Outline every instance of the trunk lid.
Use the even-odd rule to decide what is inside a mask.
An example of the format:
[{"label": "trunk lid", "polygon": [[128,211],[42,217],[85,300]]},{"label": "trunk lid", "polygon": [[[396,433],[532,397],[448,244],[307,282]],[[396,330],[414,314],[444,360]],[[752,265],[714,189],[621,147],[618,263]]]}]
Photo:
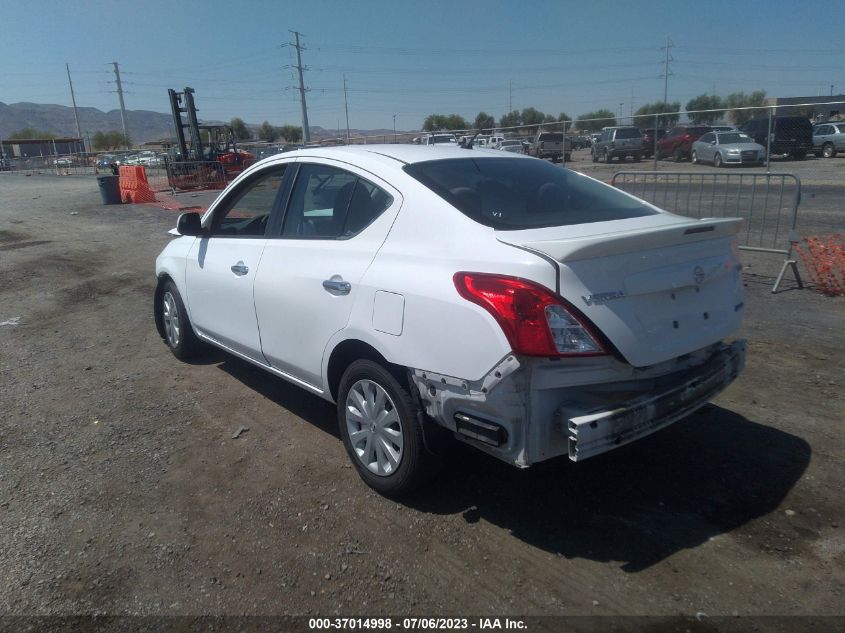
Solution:
[{"label": "trunk lid", "polygon": [[716,219],[694,220],[663,213],[656,215],[617,221],[513,231],[496,231],[497,239],[504,243],[538,252],[554,260],[560,272],[559,294],[584,314],[610,341],[631,365],[641,367],[657,364],[713,344],[734,333],[740,326],[743,302],[740,264],[735,246],[735,236],[741,221],[737,219]]}]

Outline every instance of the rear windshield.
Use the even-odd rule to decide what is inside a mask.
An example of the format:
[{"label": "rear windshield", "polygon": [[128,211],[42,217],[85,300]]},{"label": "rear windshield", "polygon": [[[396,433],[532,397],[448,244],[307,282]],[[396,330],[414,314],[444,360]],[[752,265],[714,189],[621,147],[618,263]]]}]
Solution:
[{"label": "rear windshield", "polygon": [[405,171],[476,222],[500,230],[514,230],[620,220],[657,214],[644,204],[600,183],[571,171],[562,169],[543,160],[511,158],[457,158],[416,163],[404,167]]},{"label": "rear windshield", "polygon": [[561,133],[542,133],[539,138],[540,141],[555,142],[561,142],[563,137]]},{"label": "rear windshield", "polygon": [[640,138],[642,135],[638,128],[622,128],[617,130],[616,135],[616,139],[627,139]]},{"label": "rear windshield", "polygon": [[452,143],[456,142],[455,138],[450,135],[438,135],[433,137],[432,138],[432,143],[436,144],[445,143]]}]

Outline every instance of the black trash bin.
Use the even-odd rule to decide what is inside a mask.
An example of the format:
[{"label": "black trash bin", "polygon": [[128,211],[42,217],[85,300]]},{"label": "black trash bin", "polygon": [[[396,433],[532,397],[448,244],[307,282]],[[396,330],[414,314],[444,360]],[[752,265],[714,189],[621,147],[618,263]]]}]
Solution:
[{"label": "black trash bin", "polygon": [[104,205],[117,204],[121,204],[121,199],[119,183],[119,176],[115,175],[98,175],[97,180],[102,200]]}]

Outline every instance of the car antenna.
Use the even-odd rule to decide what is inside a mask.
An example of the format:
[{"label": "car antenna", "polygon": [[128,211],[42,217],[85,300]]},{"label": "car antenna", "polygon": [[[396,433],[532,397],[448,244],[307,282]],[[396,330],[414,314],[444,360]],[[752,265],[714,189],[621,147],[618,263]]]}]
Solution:
[{"label": "car antenna", "polygon": [[460,146],[465,149],[471,149],[478,135],[482,133],[482,129],[478,128],[472,138],[468,141],[463,141]]}]

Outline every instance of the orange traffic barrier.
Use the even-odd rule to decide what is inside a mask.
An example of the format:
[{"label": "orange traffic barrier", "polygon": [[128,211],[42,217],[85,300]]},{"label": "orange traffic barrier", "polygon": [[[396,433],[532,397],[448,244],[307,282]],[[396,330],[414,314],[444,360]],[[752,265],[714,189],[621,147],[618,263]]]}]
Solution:
[{"label": "orange traffic barrier", "polygon": [[150,188],[147,180],[145,167],[141,166],[120,166],[119,171],[120,181],[119,182],[122,203],[147,203],[155,201],[155,196]]}]

